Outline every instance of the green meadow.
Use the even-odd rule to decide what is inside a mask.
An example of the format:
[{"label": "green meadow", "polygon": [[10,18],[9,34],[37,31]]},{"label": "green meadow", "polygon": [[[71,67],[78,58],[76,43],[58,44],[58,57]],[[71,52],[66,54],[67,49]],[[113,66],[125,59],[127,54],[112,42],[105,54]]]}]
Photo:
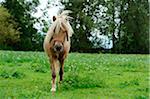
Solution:
[{"label": "green meadow", "polygon": [[[150,59],[149,55],[122,54],[94,54],[74,53],[70,53],[68,57],[65,62],[64,75],[64,81],[60,86],[57,82],[57,92],[53,95],[50,90],[51,88],[51,74],[48,60],[46,56],[43,52],[25,52],[17,51],[0,51],[0,99],[149,99],[149,79],[150,81],[149,74],[150,70],[149,68],[150,64],[149,59]],[[58,83],[59,78],[57,78]]]}]

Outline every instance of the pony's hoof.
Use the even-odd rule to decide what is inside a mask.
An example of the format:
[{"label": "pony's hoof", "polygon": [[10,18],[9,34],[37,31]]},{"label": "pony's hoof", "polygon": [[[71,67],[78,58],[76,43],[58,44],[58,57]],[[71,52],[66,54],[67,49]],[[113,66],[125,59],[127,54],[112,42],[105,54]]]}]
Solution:
[{"label": "pony's hoof", "polygon": [[54,92],[56,91],[56,88],[51,88],[51,91]]}]

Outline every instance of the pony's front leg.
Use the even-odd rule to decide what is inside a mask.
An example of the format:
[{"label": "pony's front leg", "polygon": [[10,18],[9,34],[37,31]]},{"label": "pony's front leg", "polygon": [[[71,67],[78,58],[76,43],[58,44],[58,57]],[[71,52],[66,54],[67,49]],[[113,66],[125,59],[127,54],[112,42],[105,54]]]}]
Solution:
[{"label": "pony's front leg", "polygon": [[54,91],[52,92],[56,91],[56,72],[55,68],[57,64],[57,60],[56,59],[52,59],[51,64],[52,77],[52,86],[51,91]]},{"label": "pony's front leg", "polygon": [[64,69],[64,59],[59,60],[60,62],[60,72],[59,70],[60,80],[59,82],[60,84],[63,79]]}]

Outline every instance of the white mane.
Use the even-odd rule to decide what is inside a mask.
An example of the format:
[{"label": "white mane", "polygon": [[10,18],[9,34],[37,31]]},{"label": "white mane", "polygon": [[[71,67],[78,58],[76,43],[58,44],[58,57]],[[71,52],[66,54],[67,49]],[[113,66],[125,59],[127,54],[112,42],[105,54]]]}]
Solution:
[{"label": "white mane", "polygon": [[[64,10],[66,11],[63,11],[60,15],[56,16],[56,20],[53,22],[46,35],[45,41],[49,42],[52,37],[54,34],[58,34],[60,30],[60,29],[64,29],[64,27],[65,26],[66,29],[69,37],[71,37],[73,33],[73,30],[69,22],[70,21],[68,20],[73,18],[67,15],[72,12],[68,10]],[[63,26],[62,25],[62,24],[65,25]]]}]

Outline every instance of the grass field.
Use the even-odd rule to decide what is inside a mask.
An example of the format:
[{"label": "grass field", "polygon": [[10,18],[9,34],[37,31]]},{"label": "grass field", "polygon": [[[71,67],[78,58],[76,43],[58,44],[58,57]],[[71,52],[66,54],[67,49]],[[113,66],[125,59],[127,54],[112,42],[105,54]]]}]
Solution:
[{"label": "grass field", "polygon": [[50,91],[51,87],[50,83],[51,81],[51,75],[47,58],[43,52],[24,52],[4,51],[0,51],[0,99],[149,99],[149,79],[150,81],[149,74],[149,68],[150,64],[148,59],[150,58],[149,55],[134,55],[100,54],[92,54],[70,53],[65,63],[65,69],[64,80],[63,84],[58,86],[56,94],[52,95]]}]

